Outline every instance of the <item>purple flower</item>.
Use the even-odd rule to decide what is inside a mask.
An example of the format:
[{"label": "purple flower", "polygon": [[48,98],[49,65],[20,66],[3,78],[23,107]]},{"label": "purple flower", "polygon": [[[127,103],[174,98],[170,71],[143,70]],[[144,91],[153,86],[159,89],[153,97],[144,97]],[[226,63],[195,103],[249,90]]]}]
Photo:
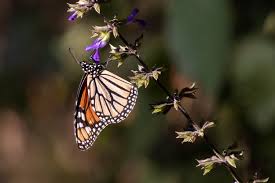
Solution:
[{"label": "purple flower", "polygon": [[69,16],[68,20],[70,21],[73,21],[78,18],[82,18],[84,14],[85,14],[91,10],[93,9],[98,13],[100,14],[100,5],[98,0],[80,0],[74,4],[69,4],[68,2],[69,9],[67,11],[71,13],[73,13]]},{"label": "purple flower", "polygon": [[134,9],[133,9],[131,13],[127,18],[127,22],[129,23],[134,21],[135,19],[135,18],[139,12],[140,11],[136,8]]},{"label": "purple flower", "polygon": [[77,17],[77,12],[76,11],[74,12],[69,16],[68,20],[70,21],[74,21]]},{"label": "purple flower", "polygon": [[136,17],[139,12],[140,11],[136,8],[134,9],[133,9],[131,13],[127,18],[127,23],[137,23],[143,27],[145,27],[147,25],[145,21],[140,19],[137,19]]},{"label": "purple flower", "polygon": [[95,54],[90,57],[92,59],[97,63],[101,62],[100,61],[100,54],[99,49],[96,49],[95,53],[93,53]]},{"label": "purple flower", "polygon": [[85,48],[86,51],[94,51],[93,55],[91,56],[91,60],[92,59],[97,63],[99,63],[100,59],[100,54],[99,49],[100,49],[106,46],[109,41],[110,37],[110,32],[100,32],[100,33],[97,39],[94,40],[93,43]]}]

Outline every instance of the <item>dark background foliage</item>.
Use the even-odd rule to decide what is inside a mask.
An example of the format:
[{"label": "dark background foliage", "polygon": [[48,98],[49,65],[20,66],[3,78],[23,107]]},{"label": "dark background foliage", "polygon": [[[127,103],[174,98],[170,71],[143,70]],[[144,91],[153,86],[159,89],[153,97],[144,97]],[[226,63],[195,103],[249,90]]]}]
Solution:
[{"label": "dark background foliage", "polygon": [[[140,89],[137,107],[123,123],[107,128],[88,152],[81,152],[77,149],[73,133],[73,119],[75,96],[82,72],[68,54],[68,48],[73,47],[80,58],[88,58],[88,54],[84,52],[84,47],[91,42],[89,28],[102,22],[94,12],[73,23],[67,21],[67,1],[43,0],[2,0],[0,6],[0,79],[1,83],[0,98],[0,182],[8,183],[87,182],[154,183],[195,182],[232,182],[228,172],[223,168],[216,169],[207,176],[202,176],[202,172],[197,168],[195,159],[207,158],[212,152],[202,143],[181,145],[174,132],[183,129],[186,125],[185,118],[173,110],[166,116],[152,115],[148,104],[159,101],[166,96],[158,90],[156,85],[152,83],[147,89]],[[114,13],[123,18],[135,7],[141,10],[140,16],[149,22],[141,52],[144,59],[150,66],[158,65],[166,67],[168,71],[160,77],[171,90],[189,85],[195,81],[199,88],[198,99],[194,101],[187,99],[182,103],[196,121],[211,120],[217,122],[217,127],[209,131],[210,138],[221,150],[236,141],[245,150],[245,158],[238,166],[242,176],[247,177],[258,171],[274,180],[273,168],[275,164],[274,127],[275,113],[275,42],[275,20],[274,1],[200,0],[114,0],[109,4],[103,5],[102,12],[111,17]],[[110,69],[123,76],[130,76],[130,70],[136,68],[135,59],[130,59],[117,71],[114,63]],[[121,30],[130,41],[138,36],[140,31],[135,25]],[[103,55],[106,59],[108,50],[105,48]]]}]

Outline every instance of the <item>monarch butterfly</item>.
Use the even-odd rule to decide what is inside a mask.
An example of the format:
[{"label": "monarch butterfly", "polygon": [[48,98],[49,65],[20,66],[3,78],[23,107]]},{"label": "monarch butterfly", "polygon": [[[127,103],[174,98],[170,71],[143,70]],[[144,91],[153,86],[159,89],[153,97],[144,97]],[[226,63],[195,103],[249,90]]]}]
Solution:
[{"label": "monarch butterfly", "polygon": [[75,110],[74,119],[74,130],[77,144],[80,150],[86,150],[90,148],[93,144],[100,133],[104,128],[110,124],[118,123],[125,119],[133,109],[137,98],[138,92],[137,88],[133,84],[114,74],[106,70],[104,65],[94,63],[92,64],[85,62],[81,61],[79,62],[70,50],[70,52],[73,56],[76,62],[81,66],[84,73],[78,88]]}]

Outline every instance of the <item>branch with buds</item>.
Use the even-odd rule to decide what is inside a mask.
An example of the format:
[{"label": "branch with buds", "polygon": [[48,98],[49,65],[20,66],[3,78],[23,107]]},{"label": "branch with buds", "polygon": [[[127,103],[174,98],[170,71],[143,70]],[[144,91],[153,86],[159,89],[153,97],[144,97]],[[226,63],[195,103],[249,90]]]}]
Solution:
[{"label": "branch with buds", "polygon": [[[200,160],[197,160],[197,167],[200,167],[203,171],[203,175],[207,174],[215,167],[219,165],[225,167],[232,177],[235,183],[261,183],[268,182],[269,178],[262,179],[255,175],[251,180],[244,180],[236,173],[237,161],[243,159],[244,151],[236,150],[236,146],[231,146],[227,149],[220,152],[209,140],[205,132],[209,129],[215,126],[214,122],[207,121],[201,126],[194,122],[193,120],[181,103],[182,99],[187,98],[195,99],[196,98],[195,94],[198,88],[196,88],[194,83],[190,86],[171,92],[161,83],[160,76],[163,71],[163,67],[154,67],[150,68],[141,57],[139,53],[139,48],[142,42],[143,34],[142,34],[131,44],[119,31],[122,26],[127,26],[130,24],[138,24],[143,30],[147,25],[144,20],[137,18],[139,10],[135,8],[126,18],[118,19],[116,16],[112,19],[107,19],[100,11],[101,4],[108,2],[108,0],[80,0],[75,4],[69,4],[69,9],[68,10],[71,14],[68,19],[71,21],[81,18],[90,11],[94,10],[103,17],[103,21],[104,25],[98,26],[93,26],[92,35],[93,40],[92,44],[86,47],[85,51],[91,51],[91,60],[99,64],[101,60],[100,49],[104,48],[109,43],[110,47],[109,56],[106,62],[108,64],[110,61],[117,62],[118,67],[125,63],[126,59],[131,56],[135,58],[139,64],[137,71],[132,71],[133,76],[129,77],[132,83],[136,84],[138,88],[145,86],[146,89],[152,79],[167,96],[165,99],[160,102],[155,104],[151,104],[152,112],[154,114],[166,114],[173,108],[183,114],[183,116],[187,119],[189,128],[186,130],[176,132],[177,136],[176,138],[182,139],[182,143],[194,143],[199,139],[203,139],[213,153],[211,157]],[[124,45],[113,46],[110,42],[110,38],[113,34],[114,39],[120,39]]]}]

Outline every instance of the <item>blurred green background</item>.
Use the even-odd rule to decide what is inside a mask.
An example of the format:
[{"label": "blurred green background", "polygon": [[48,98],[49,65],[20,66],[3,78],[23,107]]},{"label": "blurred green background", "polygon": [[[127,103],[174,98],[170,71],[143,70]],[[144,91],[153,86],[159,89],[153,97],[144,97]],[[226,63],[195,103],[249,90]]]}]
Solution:
[{"label": "blurred green background", "polygon": [[[129,117],[122,123],[109,127],[103,131],[93,147],[88,152],[80,152],[77,148],[73,132],[73,118],[75,97],[82,72],[68,53],[68,48],[72,47],[80,58],[87,59],[89,55],[83,49],[91,42],[89,29],[94,25],[102,25],[101,21],[96,13],[90,13],[81,20],[74,22],[67,22],[68,15],[66,1],[44,0],[1,0],[0,9],[0,78],[1,82],[0,99],[0,183],[42,183],[75,182],[154,183],[233,182],[225,168],[217,168],[207,176],[202,176],[202,171],[196,167],[196,159],[202,159],[212,155],[206,145],[201,141],[195,144],[181,144],[175,133],[186,126],[185,118],[173,110],[166,116],[152,115],[148,104],[156,102],[166,97],[153,82],[145,89],[140,89],[137,105]],[[222,149],[236,141],[245,150],[245,159],[238,165],[240,174],[247,178],[257,171],[264,176],[270,176],[272,183],[275,178],[273,171],[275,164],[274,128],[275,116],[275,3],[271,0],[262,1],[256,0],[245,1],[231,0],[114,0],[109,4],[104,5],[101,12],[110,17],[115,13],[121,18],[126,17],[133,7],[140,8],[139,18],[146,19],[149,24],[146,30],[141,55],[149,66],[162,66],[168,69],[161,78],[170,90],[185,87],[196,81],[199,90],[197,100],[184,100],[183,104],[196,121],[213,120],[218,125],[208,133],[212,142]],[[115,64],[109,69],[124,77],[131,75],[130,69],[137,69],[135,59],[130,59],[117,70]],[[138,26],[132,25],[122,30],[128,39],[132,40],[140,34]],[[105,48],[101,55],[106,58],[109,50]],[[116,40],[111,40],[113,45],[117,45]]]}]

